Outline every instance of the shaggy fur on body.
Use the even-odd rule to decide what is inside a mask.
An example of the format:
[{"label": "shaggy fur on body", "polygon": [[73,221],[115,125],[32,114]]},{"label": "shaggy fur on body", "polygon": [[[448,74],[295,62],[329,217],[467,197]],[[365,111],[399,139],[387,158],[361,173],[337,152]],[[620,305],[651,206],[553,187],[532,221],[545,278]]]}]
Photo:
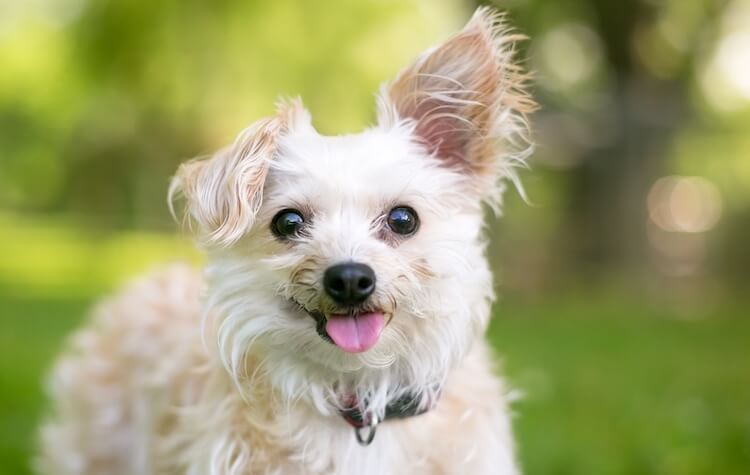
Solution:
[{"label": "shaggy fur on body", "polygon": [[[259,121],[242,132],[234,144],[209,158],[183,164],[172,183],[170,199],[183,197],[189,221],[208,257],[202,275],[185,266],[174,266],[149,275],[98,306],[90,325],[73,336],[70,350],[58,362],[49,384],[53,410],[41,433],[40,471],[49,474],[319,474],[517,474],[504,387],[492,370],[492,358],[483,339],[493,298],[492,278],[484,252],[482,202],[499,209],[504,182],[518,182],[514,171],[530,152],[526,115],[534,105],[523,89],[525,77],[513,60],[513,44],[518,38],[504,29],[499,15],[481,8],[462,31],[425,53],[379,93],[377,125],[356,135],[319,136],[299,100],[281,104],[277,116]],[[361,304],[344,307],[323,284],[326,269],[343,262],[365,263],[377,278],[374,290]],[[360,412],[382,419],[388,404],[408,394],[427,414],[381,423],[371,446],[359,446],[353,430],[340,415],[347,401],[357,400]],[[420,224],[409,233],[397,232],[389,213],[407,207]],[[289,208],[302,220],[289,235],[280,235],[275,220]],[[318,323],[323,323],[335,342],[322,337]],[[367,315],[375,330],[362,330]]]}]

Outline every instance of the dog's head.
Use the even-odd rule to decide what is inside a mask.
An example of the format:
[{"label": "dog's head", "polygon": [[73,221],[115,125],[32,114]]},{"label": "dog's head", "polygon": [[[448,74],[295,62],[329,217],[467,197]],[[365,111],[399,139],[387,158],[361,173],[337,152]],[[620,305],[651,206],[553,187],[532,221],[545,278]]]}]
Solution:
[{"label": "dog's head", "polygon": [[209,311],[215,314],[220,353],[231,372],[239,378],[250,348],[261,348],[254,354],[285,384],[297,377],[308,381],[333,376],[340,381],[382,376],[422,384],[441,379],[486,325],[492,296],[491,276],[483,255],[482,202],[498,205],[504,179],[515,181],[514,167],[522,163],[529,150],[525,115],[534,105],[523,90],[524,76],[512,59],[515,36],[505,33],[498,17],[481,9],[462,31],[425,53],[383,88],[378,98],[378,125],[353,136],[322,136],[313,129],[309,114],[298,101],[282,104],[276,117],[262,120],[247,128],[232,146],[207,159],[190,162],[180,167],[171,191],[185,196],[189,214],[208,253]]}]

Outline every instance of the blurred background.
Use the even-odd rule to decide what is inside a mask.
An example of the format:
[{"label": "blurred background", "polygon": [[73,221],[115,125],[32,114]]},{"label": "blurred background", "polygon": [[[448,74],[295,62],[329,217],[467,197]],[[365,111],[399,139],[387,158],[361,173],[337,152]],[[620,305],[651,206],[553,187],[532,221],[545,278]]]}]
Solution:
[{"label": "blurred background", "polygon": [[[534,94],[543,106],[533,117],[539,147],[524,178],[530,203],[509,192],[503,219],[492,222],[490,255],[497,275],[499,300],[490,334],[509,379],[523,396],[515,405],[520,460],[527,474],[750,474],[750,55],[750,0],[506,0],[496,3],[529,39],[519,49],[527,67],[535,72]],[[418,53],[462,26],[478,3],[467,0],[297,0],[0,0],[0,474],[27,474],[35,424],[44,410],[41,380],[68,332],[82,321],[91,302],[129,278],[160,263],[184,258],[199,265],[201,257],[171,221],[164,201],[168,178],[179,162],[226,145],[246,125],[271,111],[278,95],[302,95],[322,134],[351,133],[373,122],[373,91]]]}]

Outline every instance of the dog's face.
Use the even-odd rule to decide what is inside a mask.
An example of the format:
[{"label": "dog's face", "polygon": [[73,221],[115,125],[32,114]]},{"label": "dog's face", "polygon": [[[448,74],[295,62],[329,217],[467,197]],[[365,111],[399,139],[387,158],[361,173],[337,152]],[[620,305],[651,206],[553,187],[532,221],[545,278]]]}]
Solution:
[{"label": "dog's face", "polygon": [[[472,324],[470,312],[455,305],[465,305],[467,289],[478,294],[487,292],[487,272],[482,264],[479,237],[481,224],[479,202],[461,194],[463,178],[458,172],[444,167],[413,140],[410,128],[375,128],[364,133],[345,137],[323,137],[313,132],[289,135],[280,140],[275,161],[271,164],[256,232],[248,245],[265,248],[261,258],[278,290],[279,306],[289,309],[289,321],[301,325],[294,337],[295,345],[304,342],[308,357],[328,359],[329,364],[350,360],[382,366],[413,351],[414,339],[451,324],[450,335],[461,343],[465,340]],[[451,314],[443,321],[435,320],[444,314]],[[350,359],[344,353],[360,354]],[[321,348],[320,355],[310,349]]]},{"label": "dog's face", "polygon": [[191,162],[181,167],[172,189],[186,195],[188,210],[209,253],[209,311],[216,314],[218,344],[226,364],[237,378],[250,347],[262,348],[260,358],[288,383],[292,372],[300,378],[335,378],[341,381],[385,377],[423,384],[439,381],[486,325],[492,296],[491,277],[483,254],[481,202],[498,203],[503,178],[514,179],[513,166],[527,154],[525,112],[533,105],[522,89],[523,77],[511,62],[513,37],[503,34],[497,19],[480,10],[463,31],[422,56],[382,90],[378,103],[378,125],[357,135],[329,137],[315,132],[308,114],[298,101],[282,105],[276,118],[262,120],[246,130],[233,146],[206,160]]}]

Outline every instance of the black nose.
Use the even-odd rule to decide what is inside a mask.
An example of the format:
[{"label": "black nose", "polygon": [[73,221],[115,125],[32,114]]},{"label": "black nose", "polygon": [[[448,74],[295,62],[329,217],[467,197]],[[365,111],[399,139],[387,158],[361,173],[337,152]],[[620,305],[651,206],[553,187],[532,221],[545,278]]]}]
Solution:
[{"label": "black nose", "polygon": [[338,303],[346,305],[352,305],[361,303],[371,295],[375,288],[376,277],[372,268],[365,264],[350,262],[335,265],[328,268],[324,274],[324,286],[325,290],[332,299]]}]

